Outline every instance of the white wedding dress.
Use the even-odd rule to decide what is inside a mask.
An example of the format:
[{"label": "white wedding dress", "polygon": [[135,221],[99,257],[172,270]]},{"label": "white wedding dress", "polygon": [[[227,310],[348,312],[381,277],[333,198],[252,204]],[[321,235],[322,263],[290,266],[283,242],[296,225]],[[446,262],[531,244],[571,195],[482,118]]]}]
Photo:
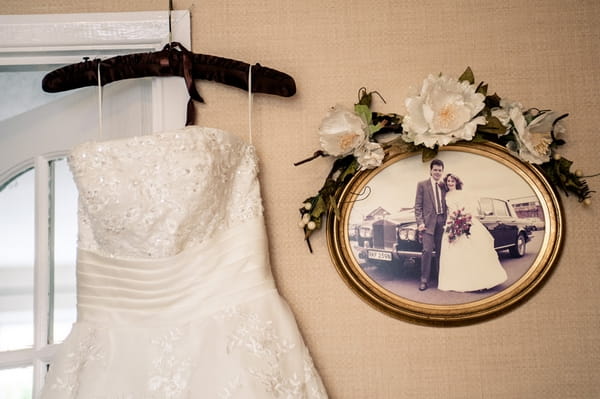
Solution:
[{"label": "white wedding dress", "polygon": [[102,142],[91,142],[77,146],[68,158],[79,192],[79,236],[77,270],[78,320],[50,366],[41,398],[46,399],[122,399],[327,398],[326,393],[289,308],[277,292],[270,270],[254,148],[235,136],[221,130],[197,127],[188,127],[175,131]]},{"label": "white wedding dress", "polygon": [[487,229],[476,216],[471,199],[461,190],[451,190],[446,195],[446,202],[448,214],[461,209],[472,215],[472,224],[469,236],[463,235],[457,237],[454,241],[449,242],[448,233],[444,232],[442,240],[438,284],[438,289],[445,291],[451,291],[466,292],[492,288],[507,280],[507,274],[500,262],[497,253],[494,248],[494,239]]}]

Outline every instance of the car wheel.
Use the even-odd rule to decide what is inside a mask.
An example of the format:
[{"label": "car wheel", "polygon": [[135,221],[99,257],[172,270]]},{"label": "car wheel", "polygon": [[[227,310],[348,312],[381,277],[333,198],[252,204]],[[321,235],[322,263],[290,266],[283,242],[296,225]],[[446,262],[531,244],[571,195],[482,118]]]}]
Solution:
[{"label": "car wheel", "polygon": [[526,239],[523,233],[520,233],[517,238],[515,245],[509,249],[509,252],[512,258],[518,258],[524,256],[526,251]]}]

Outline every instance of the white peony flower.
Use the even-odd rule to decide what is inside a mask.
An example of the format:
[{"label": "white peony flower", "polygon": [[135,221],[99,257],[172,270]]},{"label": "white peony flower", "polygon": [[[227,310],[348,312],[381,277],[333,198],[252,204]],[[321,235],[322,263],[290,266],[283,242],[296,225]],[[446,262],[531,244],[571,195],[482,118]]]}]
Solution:
[{"label": "white peony flower", "polygon": [[378,143],[374,142],[366,141],[359,147],[353,153],[362,169],[372,169],[377,167],[381,165],[383,159],[385,154],[382,146]]},{"label": "white peony flower", "polygon": [[366,123],[356,114],[340,105],[336,105],[323,120],[319,128],[321,148],[328,154],[334,156],[339,156],[346,155],[351,153],[366,140],[368,136]]},{"label": "white peony flower", "polygon": [[461,140],[471,140],[474,136],[478,124],[485,124],[486,120],[484,116],[474,117],[483,109],[485,96],[475,92],[476,87],[465,81],[460,81],[443,75],[439,76],[430,75],[424,81],[419,95],[407,98],[405,102],[407,113],[403,120],[402,125],[405,132],[403,139],[408,142],[413,142],[418,145],[423,144],[427,147],[432,148],[436,145],[445,145]]},{"label": "white peony flower", "polygon": [[[536,117],[528,124],[521,110],[515,107],[510,110],[510,118],[513,124],[515,132],[516,142],[509,143],[508,149],[516,153],[522,160],[536,164],[541,164],[549,161],[551,154],[550,144],[552,143],[552,138],[551,134],[553,121],[556,119],[556,112],[545,112]],[[563,132],[564,130],[559,121],[556,128],[557,132]]]},{"label": "white peony flower", "polygon": [[[524,161],[537,164],[541,164],[550,160],[552,139],[551,132],[553,127],[553,123],[557,116],[555,112],[544,112],[534,117],[532,111],[525,111],[520,103],[501,100],[500,107],[492,110],[492,115],[498,118],[503,125],[507,127],[507,132],[512,130],[515,136],[515,140],[508,143],[507,148],[517,156]],[[560,134],[565,132],[564,126],[559,121],[554,128],[556,134]]]},{"label": "white peony flower", "polygon": [[491,115],[497,118],[502,124],[504,126],[508,128],[511,126],[510,122],[511,120],[510,115],[510,111],[515,108],[519,110],[523,114],[523,108],[522,104],[517,102],[513,102],[506,100],[502,99],[500,102],[500,107],[492,109]]}]

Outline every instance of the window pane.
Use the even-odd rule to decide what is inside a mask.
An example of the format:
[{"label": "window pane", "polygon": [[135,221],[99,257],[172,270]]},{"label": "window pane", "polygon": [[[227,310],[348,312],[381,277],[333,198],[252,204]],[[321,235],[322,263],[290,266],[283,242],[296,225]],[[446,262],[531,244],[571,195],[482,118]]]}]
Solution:
[{"label": "window pane", "polygon": [[0,370],[0,394],[3,399],[28,399],[32,398],[33,367],[25,367],[23,368],[19,368]]},{"label": "window pane", "polygon": [[483,215],[488,215],[493,213],[493,207],[492,202],[490,199],[486,198],[482,198],[480,201],[480,207],[482,216]]},{"label": "window pane", "polygon": [[497,216],[509,216],[507,207],[505,203],[500,201],[494,201],[495,205],[494,209]]},{"label": "window pane", "polygon": [[34,169],[30,169],[5,185],[0,182],[0,251],[1,255],[0,260],[0,351],[24,348],[33,346],[33,300],[34,238]]},{"label": "window pane", "polygon": [[14,117],[29,111],[67,95],[67,93],[46,93],[41,88],[42,79],[47,73],[56,68],[54,65],[19,65],[17,66],[0,66],[0,85],[3,89],[3,94],[0,98],[0,121]]},{"label": "window pane", "polygon": [[54,243],[53,251],[54,255],[53,318],[51,325],[50,338],[51,343],[62,342],[69,332],[72,324],[76,318],[76,288],[75,275],[77,228],[77,191],[67,163],[65,159],[53,161],[54,181],[53,213]]}]

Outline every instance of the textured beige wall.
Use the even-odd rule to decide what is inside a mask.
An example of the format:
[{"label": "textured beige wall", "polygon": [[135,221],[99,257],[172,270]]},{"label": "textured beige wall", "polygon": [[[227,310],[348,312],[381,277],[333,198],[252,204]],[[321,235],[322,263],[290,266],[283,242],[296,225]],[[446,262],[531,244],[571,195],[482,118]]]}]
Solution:
[{"label": "textured beige wall", "polygon": [[[420,326],[387,317],[362,302],[341,280],[330,262],[323,232],[313,237],[314,255],[308,253],[296,224],[298,203],[319,188],[330,161],[322,159],[295,169],[291,164],[318,149],[317,126],[328,108],[339,101],[351,106],[361,85],[381,92],[389,104],[377,106],[383,111],[404,113],[403,101],[410,87],[416,87],[427,74],[441,71],[458,76],[468,64],[474,69],[477,80],[486,80],[493,91],[528,105],[569,112],[567,145],[562,151],[583,170],[600,172],[599,106],[600,1],[474,1],[311,0],[295,1],[236,0],[175,0],[175,8],[192,10],[193,51],[262,63],[290,73],[297,80],[298,94],[290,99],[255,95],[254,140],[261,158],[262,184],[271,244],[273,267],[282,294],[289,300],[332,398],[600,398],[600,295],[600,241],[596,227],[600,219],[600,193],[592,207],[583,207],[573,197],[563,198],[567,235],[562,256],[543,288],[511,312],[485,322],[463,327],[439,328]],[[199,123],[246,134],[247,108],[245,92],[207,82],[197,83],[208,104],[199,106]],[[151,10],[166,9],[167,0],[98,1],[2,0],[1,14]],[[591,185],[600,191],[600,178],[590,179]]]}]

